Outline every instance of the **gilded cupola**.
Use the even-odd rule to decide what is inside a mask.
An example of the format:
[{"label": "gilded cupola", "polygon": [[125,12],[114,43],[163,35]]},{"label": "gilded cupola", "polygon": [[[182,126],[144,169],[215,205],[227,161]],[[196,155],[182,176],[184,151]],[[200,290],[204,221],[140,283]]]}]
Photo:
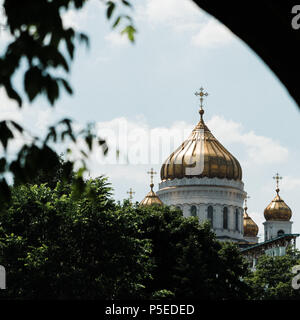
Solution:
[{"label": "gilded cupola", "polygon": [[140,203],[140,206],[147,206],[158,205],[162,206],[163,204],[162,202],[153,190],[154,185],[153,182],[153,175],[157,173],[155,172],[154,171],[152,167],[151,170],[147,173],[150,174],[151,180],[150,189],[151,189],[150,191]]},{"label": "gilded cupola", "polygon": [[258,226],[248,214],[247,211],[247,197],[245,200],[244,214],[243,217],[243,221],[244,237],[257,237],[258,232],[259,230]]},{"label": "gilded cupola", "polygon": [[200,96],[200,120],[188,138],[166,159],[161,168],[161,181],[176,179],[197,177],[220,178],[225,178],[229,180],[242,180],[242,170],[238,161],[212,134],[204,122],[203,117],[204,112],[202,102],[203,104],[203,97],[209,95],[203,92],[203,88],[200,88],[200,92],[194,94]]},{"label": "gilded cupola", "polygon": [[278,173],[272,178],[276,179],[277,188],[276,189],[276,195],[275,197],[267,207],[264,211],[264,216],[267,221],[288,221],[290,220],[292,215],[292,211],[289,207],[279,195],[279,190],[280,192],[279,185],[279,180],[283,178],[281,177],[280,177]]}]

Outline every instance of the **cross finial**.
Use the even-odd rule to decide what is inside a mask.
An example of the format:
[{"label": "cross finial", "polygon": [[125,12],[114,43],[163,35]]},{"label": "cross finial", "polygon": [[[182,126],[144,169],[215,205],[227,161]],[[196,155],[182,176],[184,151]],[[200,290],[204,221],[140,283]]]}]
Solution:
[{"label": "cross finial", "polygon": [[151,184],[150,185],[151,189],[152,189],[154,185],[153,182],[153,178],[154,174],[157,174],[153,169],[152,167],[151,170],[146,173],[149,174],[150,174]]},{"label": "cross finial", "polygon": [[247,200],[251,197],[247,195],[249,194],[247,194],[244,200],[245,209],[247,212]]},{"label": "cross finial", "polygon": [[199,112],[201,117],[201,121],[204,113],[203,106],[203,101],[204,97],[203,99],[204,96],[208,96],[208,94],[206,91],[205,93],[203,88],[202,86],[199,90],[199,92],[197,92],[196,90],[195,95],[200,97],[200,108]]},{"label": "cross finial", "polygon": [[276,173],[274,177],[272,178],[276,180],[276,189],[277,195],[280,190],[279,187],[279,182],[282,178],[283,177],[279,176],[279,173]]},{"label": "cross finial", "polygon": [[135,193],[132,189],[131,187],[128,192],[127,190],[127,194],[129,194],[129,200],[131,201],[133,198],[133,196]]}]

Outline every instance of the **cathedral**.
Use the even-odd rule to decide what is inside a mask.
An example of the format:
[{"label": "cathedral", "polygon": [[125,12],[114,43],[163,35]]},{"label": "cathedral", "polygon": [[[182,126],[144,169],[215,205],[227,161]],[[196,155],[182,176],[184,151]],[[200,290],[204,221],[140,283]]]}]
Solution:
[{"label": "cathedral", "polygon": [[244,184],[242,180],[242,169],[239,162],[214,136],[204,122],[204,114],[203,103],[204,97],[208,95],[202,88],[194,94],[200,97],[200,120],[189,136],[175,151],[171,153],[161,166],[159,189],[155,194],[154,190],[153,177],[154,171],[147,172],[151,175],[150,191],[140,203],[141,206],[158,205],[167,205],[174,206],[180,209],[185,217],[193,216],[198,218],[200,222],[208,220],[219,241],[231,241],[237,243],[245,256],[255,264],[258,257],[263,254],[276,255],[284,255],[287,246],[291,245],[295,246],[298,234],[292,234],[292,211],[279,195],[279,182],[281,178],[277,173],[275,177],[277,186],[275,197],[264,211],[264,241],[259,242],[258,235],[259,228],[247,211],[247,194],[244,189]]}]

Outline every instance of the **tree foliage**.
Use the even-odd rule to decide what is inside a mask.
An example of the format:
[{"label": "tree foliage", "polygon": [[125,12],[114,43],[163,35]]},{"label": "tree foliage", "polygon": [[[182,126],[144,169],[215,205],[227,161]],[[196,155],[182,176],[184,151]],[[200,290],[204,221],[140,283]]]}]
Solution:
[{"label": "tree foliage", "polygon": [[256,270],[247,277],[245,279],[248,285],[252,287],[252,293],[251,298],[255,300],[283,300],[300,299],[300,295],[299,290],[295,290],[292,286],[292,278],[296,275],[292,273],[292,268],[297,265],[300,265],[300,251],[289,248],[286,255],[282,256],[274,256],[264,255],[259,258],[256,266]]},{"label": "tree foliage", "polygon": [[168,207],[157,207],[145,208],[133,205],[126,201],[122,204],[116,204],[110,196],[111,190],[104,177],[87,181],[87,186],[79,198],[70,183],[59,181],[56,186],[51,188],[45,184],[14,185],[12,192],[12,203],[3,207],[0,219],[0,261],[7,269],[7,289],[0,292],[2,298],[19,299],[128,299],[177,299],[181,298],[204,299],[240,299],[246,297],[248,288],[240,279],[246,275],[248,271],[246,263],[235,246],[231,244],[222,245],[217,241],[208,224],[200,225],[196,218],[184,218],[179,210]]},{"label": "tree foliage", "polygon": [[1,215],[0,241],[1,247],[1,264],[5,265],[7,272],[7,290],[0,292],[4,298],[23,299],[64,299],[68,298],[95,299],[116,299],[133,298],[141,296],[142,285],[146,278],[150,276],[151,267],[149,253],[151,249],[149,241],[137,238],[138,228],[134,221],[134,217],[115,210],[115,206],[109,195],[110,190],[104,179],[95,179],[88,182],[88,190],[82,195],[81,199],[74,200],[71,187],[68,193],[60,193],[63,186],[60,182],[54,190],[44,185],[22,185],[14,188],[12,205]]},{"label": "tree foliage", "polygon": [[[67,74],[70,70],[70,64],[74,57],[76,45],[76,41],[83,42],[88,45],[88,36],[85,34],[71,27],[65,27],[62,16],[65,12],[73,10],[80,10],[90,1],[86,0],[61,0],[57,1],[39,0],[29,0],[25,1],[11,0],[5,0],[3,5],[6,17],[6,26],[13,38],[0,60],[0,84],[4,86],[7,94],[10,98],[16,100],[21,107],[23,99],[20,92],[13,86],[12,79],[15,74],[19,69],[23,61],[26,62],[23,74],[23,83],[24,91],[29,100],[32,101],[39,95],[45,95],[52,106],[59,97],[61,88],[72,94],[72,89],[67,79],[60,76],[55,75],[55,70],[62,70]],[[127,23],[122,31],[127,34],[130,40],[133,41],[135,30],[130,16],[124,15],[118,13],[113,24],[113,28],[117,27],[122,20],[126,19]],[[119,4],[131,8],[131,4],[125,0],[119,1],[104,1],[107,8],[106,14],[107,19],[111,19]]]},{"label": "tree foliage", "polygon": [[[25,1],[9,0],[4,0],[3,6],[6,19],[5,28],[10,34],[12,39],[0,57],[0,84],[5,90],[9,98],[15,100],[20,107],[26,97],[31,103],[39,96],[44,96],[52,106],[59,98],[63,88],[69,95],[74,92],[66,76],[70,71],[72,62],[74,58],[76,46],[81,43],[89,44],[89,39],[87,35],[71,27],[65,26],[63,22],[63,14],[73,10],[80,10],[90,1],[86,0],[29,0]],[[80,139],[85,143],[85,147],[80,148],[79,152],[82,165],[78,175],[79,182],[74,180],[79,185],[83,185],[82,174],[86,167],[87,150],[90,151],[95,145],[100,145],[105,155],[108,149],[105,140],[98,138],[93,127],[89,125],[78,133],[74,129],[72,121],[67,118],[61,120],[49,127],[45,137],[37,137],[17,123],[13,121],[4,120],[0,122],[0,145],[5,153],[0,160],[0,200],[10,200],[10,191],[7,180],[7,172],[19,181],[25,183],[32,179],[38,171],[48,169],[58,165],[55,145],[72,142],[76,144]],[[122,14],[120,10],[122,7],[131,8],[131,3],[125,0],[115,1],[103,0],[106,7],[106,18],[112,22],[112,29],[123,25],[121,32],[127,34],[129,40],[133,42],[136,31],[131,16]],[[8,145],[14,142],[20,136],[30,141],[23,144],[13,159],[7,155]],[[69,160],[69,170],[73,170],[75,160]],[[23,79],[23,91],[16,79]],[[69,154],[72,150],[68,147],[64,153]],[[16,77],[17,73],[22,77]]]},{"label": "tree foliage", "polygon": [[151,256],[155,267],[153,271],[153,279],[147,281],[146,287],[150,296],[163,290],[170,292],[178,299],[186,298],[195,299],[242,299],[247,297],[249,292],[249,287],[240,279],[248,274],[248,264],[241,255],[237,246],[231,243],[221,243],[216,240],[215,235],[211,230],[209,223],[205,223],[199,224],[198,219],[193,217],[185,218],[180,210],[169,207],[133,208],[129,206],[125,210],[138,210],[142,220],[141,229],[141,234],[143,238],[151,239],[153,247]]}]

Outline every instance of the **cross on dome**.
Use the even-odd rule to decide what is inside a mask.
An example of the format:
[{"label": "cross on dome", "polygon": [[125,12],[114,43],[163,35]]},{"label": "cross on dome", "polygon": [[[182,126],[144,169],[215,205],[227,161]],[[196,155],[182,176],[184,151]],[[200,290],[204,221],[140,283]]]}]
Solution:
[{"label": "cross on dome", "polygon": [[129,194],[129,200],[132,200],[133,198],[133,196],[135,193],[132,189],[131,187],[128,192],[127,190],[127,194]]},{"label": "cross on dome", "polygon": [[151,184],[150,183],[151,190],[153,188],[154,184],[153,185],[153,180],[154,174],[156,174],[158,173],[154,171],[152,167],[151,170],[146,173],[149,174],[150,174]]},{"label": "cross on dome", "polygon": [[280,189],[279,188],[279,182],[282,178],[283,177],[279,176],[279,173],[275,173],[277,174],[272,178],[276,180],[276,192],[278,193]]},{"label": "cross on dome", "polygon": [[247,194],[244,200],[244,204],[246,211],[247,209],[247,200],[251,197],[247,195],[249,194]]},{"label": "cross on dome", "polygon": [[202,86],[199,90],[199,92],[197,92],[196,90],[195,95],[200,97],[200,108],[199,112],[201,117],[201,122],[203,119],[202,120],[204,112],[203,107],[203,100],[204,98],[202,97],[208,96],[208,93],[206,92],[204,92],[204,88]]}]

